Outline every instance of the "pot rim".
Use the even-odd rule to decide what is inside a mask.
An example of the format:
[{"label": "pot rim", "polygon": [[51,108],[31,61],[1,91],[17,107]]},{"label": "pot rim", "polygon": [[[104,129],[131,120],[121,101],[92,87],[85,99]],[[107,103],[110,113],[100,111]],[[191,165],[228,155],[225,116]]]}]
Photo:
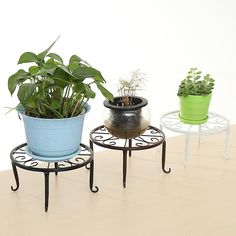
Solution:
[{"label": "pot rim", "polygon": [[73,120],[78,118],[79,117],[84,116],[89,112],[91,108],[89,104],[86,103],[84,106],[83,110],[78,116],[65,118],[43,118],[30,116],[25,114],[25,110],[23,109],[17,109],[17,113],[21,116],[24,117],[22,116],[29,118],[27,119],[40,120],[50,121],[59,122],[67,120]]},{"label": "pot rim", "polygon": [[142,97],[134,96],[131,97],[134,98],[140,101],[139,103],[134,105],[128,106],[120,106],[116,104],[111,104],[114,103],[115,98],[116,99],[122,98],[122,96],[118,96],[113,98],[113,102],[107,99],[103,102],[104,106],[108,108],[113,110],[126,111],[137,110],[147,105],[148,105],[148,100]]},{"label": "pot rim", "polygon": [[180,98],[193,97],[197,98],[200,97],[208,97],[212,96],[212,93],[210,93],[206,95],[191,95],[183,96],[179,96]]}]

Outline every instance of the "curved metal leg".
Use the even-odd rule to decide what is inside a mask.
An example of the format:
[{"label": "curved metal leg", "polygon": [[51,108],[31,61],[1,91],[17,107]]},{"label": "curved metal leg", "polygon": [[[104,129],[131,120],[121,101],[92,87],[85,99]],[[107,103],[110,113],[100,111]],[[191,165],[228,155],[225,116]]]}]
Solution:
[{"label": "curved metal leg", "polygon": [[98,192],[99,190],[99,189],[96,185],[95,187],[94,185],[95,189],[93,189],[93,185],[94,173],[94,161],[93,159],[90,163],[90,190],[94,193]]},{"label": "curved metal leg", "polygon": [[125,189],[126,185],[126,180],[127,166],[127,150],[123,150],[123,186]]},{"label": "curved metal leg", "polygon": [[45,212],[47,212],[48,208],[49,194],[49,172],[44,172],[45,180]]},{"label": "curved metal leg", "polygon": [[16,183],[16,187],[14,188],[12,185],[11,187],[12,192],[13,191],[17,191],[19,187],[19,179],[17,170],[16,165],[15,166],[12,162],[12,166],[15,179]]},{"label": "curved metal leg", "polygon": [[166,141],[164,141],[162,145],[162,169],[164,173],[170,173],[171,172],[171,168],[169,168],[166,172],[165,168],[165,164],[166,150]]},{"label": "curved metal leg", "polygon": [[[129,148],[133,147],[132,146],[132,139],[129,139]],[[131,149],[130,151],[129,149],[129,157],[131,157],[132,153]]]}]

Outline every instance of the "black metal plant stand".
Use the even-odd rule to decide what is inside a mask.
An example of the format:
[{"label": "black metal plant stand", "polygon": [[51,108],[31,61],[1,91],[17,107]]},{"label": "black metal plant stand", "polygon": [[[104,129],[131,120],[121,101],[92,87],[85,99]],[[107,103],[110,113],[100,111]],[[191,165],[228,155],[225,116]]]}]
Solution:
[{"label": "black metal plant stand", "polygon": [[121,139],[110,134],[103,124],[102,126],[97,127],[90,132],[90,147],[93,151],[93,144],[106,148],[116,150],[121,150],[123,153],[123,183],[124,189],[126,186],[127,160],[127,152],[131,158],[132,151],[136,151],[148,149],[153,148],[162,144],[162,169],[164,173],[170,173],[172,169],[165,170],[166,150],[166,145],[165,136],[163,132],[157,128],[153,126],[149,126],[145,133],[135,138],[131,139]]},{"label": "black metal plant stand", "polygon": [[[94,166],[94,162],[93,157],[94,159],[93,151],[87,146],[83,144],[80,144],[81,148],[81,152],[73,157],[67,160],[55,162],[50,162],[40,161],[26,154],[25,147],[28,145],[25,143],[16,147],[11,151],[10,156],[14,175],[16,183],[16,187],[11,187],[12,191],[17,191],[20,184],[17,169],[17,167],[27,170],[31,171],[40,172],[44,173],[45,185],[45,211],[47,212],[48,208],[49,192],[49,174],[53,171],[57,177],[58,172],[74,170],[85,166],[86,168],[90,170],[89,185],[90,189],[93,193],[98,192],[98,188],[96,185],[93,189]],[[89,163],[89,168],[87,167]]]}]

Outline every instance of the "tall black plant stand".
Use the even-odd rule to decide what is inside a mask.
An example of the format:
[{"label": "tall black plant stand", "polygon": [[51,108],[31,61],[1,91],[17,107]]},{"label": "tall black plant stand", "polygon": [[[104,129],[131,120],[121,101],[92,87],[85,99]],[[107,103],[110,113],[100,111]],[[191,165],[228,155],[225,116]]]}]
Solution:
[{"label": "tall black plant stand", "polygon": [[90,170],[89,183],[90,190],[94,193],[99,191],[98,186],[93,186],[94,170],[94,162],[93,157],[94,159],[93,151],[87,146],[83,144],[80,144],[81,152],[73,157],[69,159],[61,161],[53,162],[40,161],[35,158],[28,155],[25,149],[27,146],[26,142],[16,147],[11,151],[10,156],[14,175],[16,183],[16,187],[11,187],[11,191],[17,191],[20,184],[17,169],[17,167],[27,170],[36,172],[40,172],[44,173],[45,185],[45,211],[47,212],[48,208],[49,198],[49,174],[54,172],[57,177],[58,172],[68,171],[80,168],[85,166],[86,168]]},{"label": "tall black plant stand", "polygon": [[153,126],[149,126],[145,133],[135,138],[131,139],[121,139],[110,134],[103,124],[102,126],[97,127],[90,132],[90,147],[93,151],[93,144],[106,148],[116,150],[121,150],[123,153],[123,186],[125,189],[126,185],[127,162],[127,152],[131,158],[132,151],[136,151],[148,149],[153,148],[162,144],[162,169],[164,173],[170,173],[172,169],[165,170],[166,150],[166,145],[165,136],[163,132],[159,129]]}]

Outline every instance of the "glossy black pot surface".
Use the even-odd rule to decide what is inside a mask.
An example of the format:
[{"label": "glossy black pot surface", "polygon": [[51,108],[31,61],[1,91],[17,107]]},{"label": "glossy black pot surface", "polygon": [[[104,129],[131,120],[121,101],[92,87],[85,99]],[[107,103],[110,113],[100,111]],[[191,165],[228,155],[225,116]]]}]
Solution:
[{"label": "glossy black pot surface", "polygon": [[126,107],[124,103],[123,97],[115,97],[113,101],[104,100],[104,104],[105,108],[104,115],[104,124],[105,126],[111,134],[119,138],[128,139],[134,138],[144,133],[150,124],[150,115],[149,110],[147,106],[148,102],[145,98],[139,97],[128,97],[130,105]]}]

